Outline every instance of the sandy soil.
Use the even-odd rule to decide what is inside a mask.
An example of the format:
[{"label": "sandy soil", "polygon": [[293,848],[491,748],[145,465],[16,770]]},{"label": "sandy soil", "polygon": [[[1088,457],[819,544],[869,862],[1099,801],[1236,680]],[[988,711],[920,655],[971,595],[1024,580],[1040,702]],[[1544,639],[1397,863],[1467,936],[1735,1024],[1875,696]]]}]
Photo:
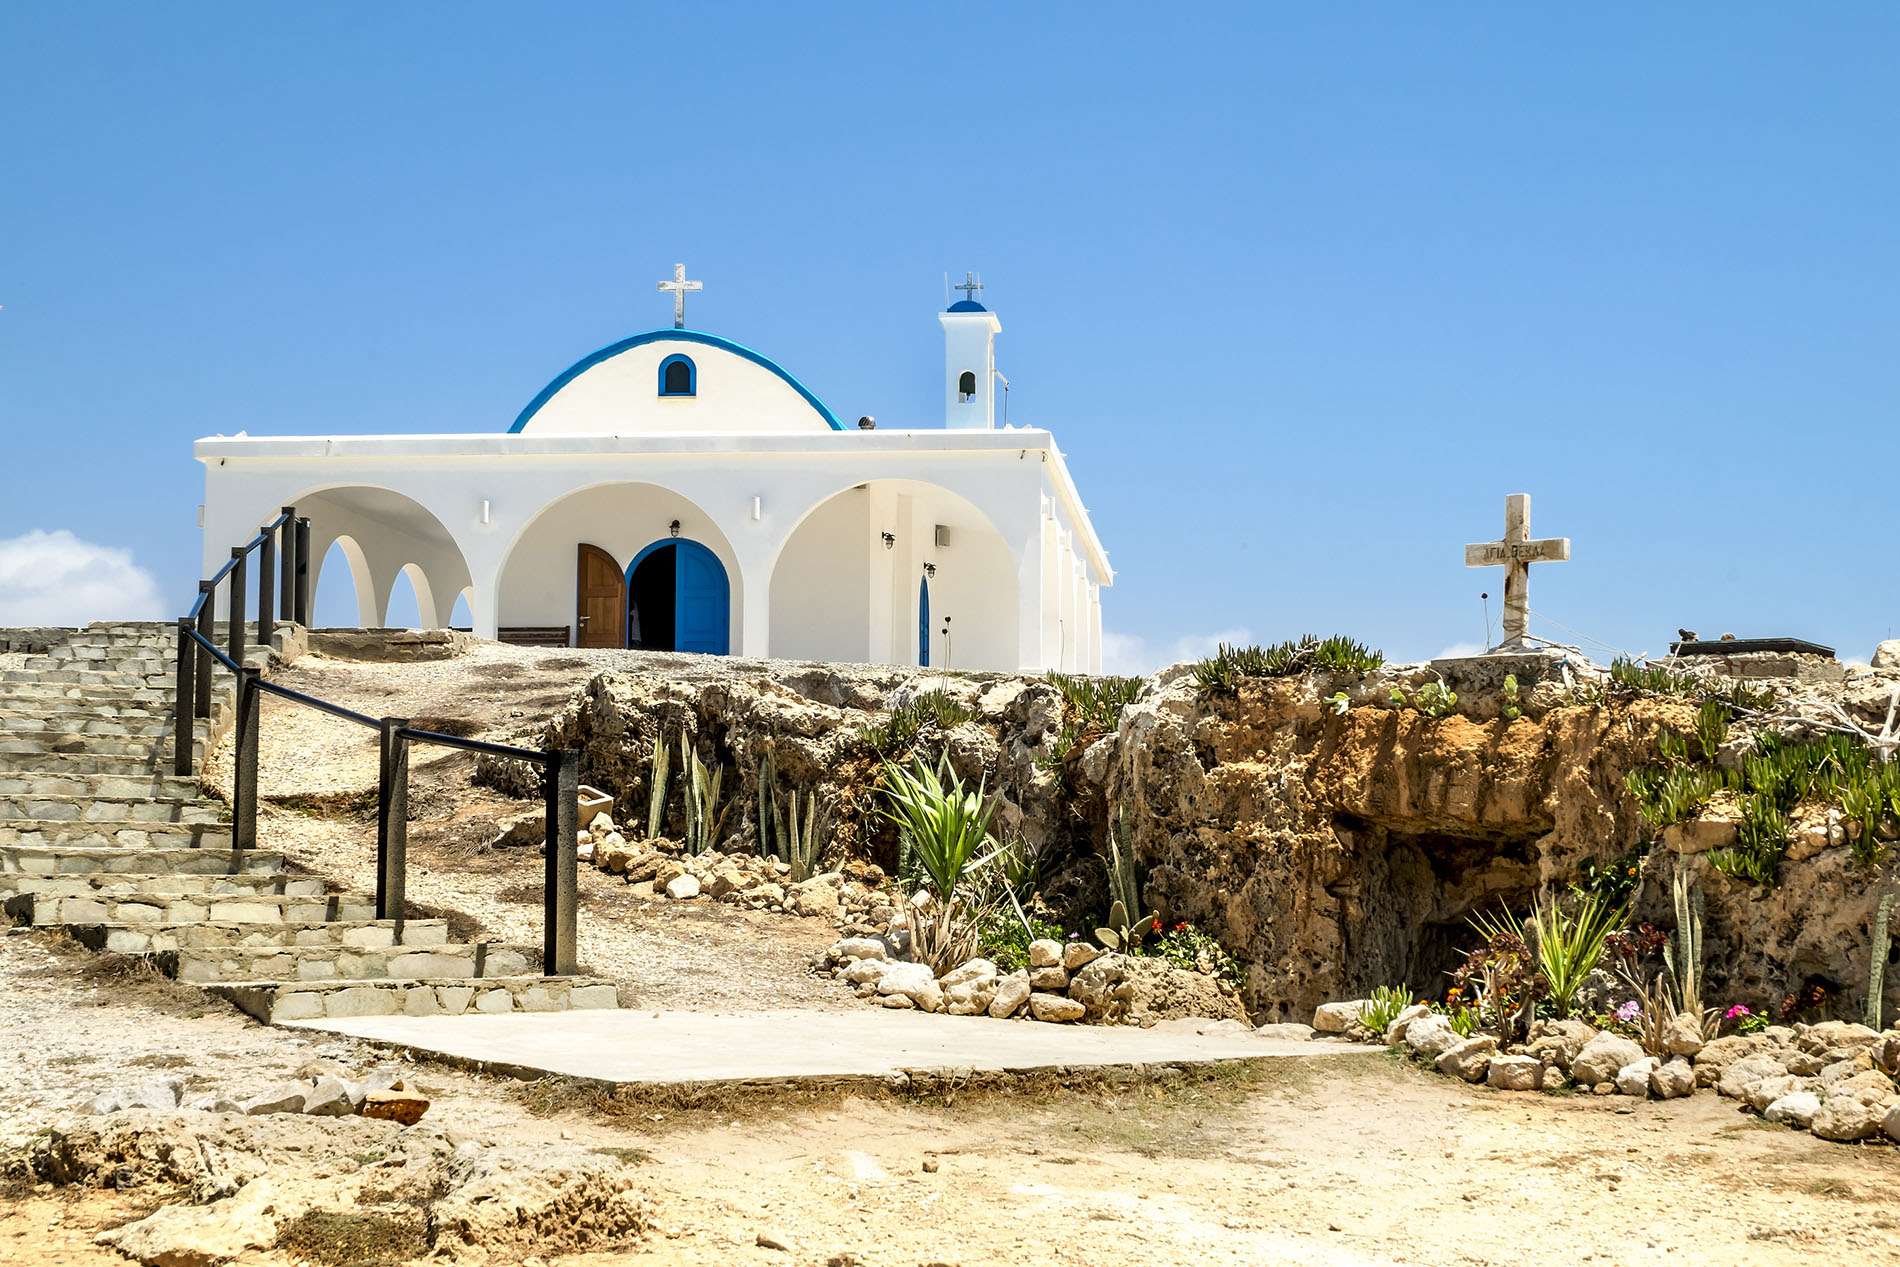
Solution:
[{"label": "sandy soil", "polygon": [[[434,1066],[414,1074],[436,1101],[425,1123],[503,1150],[587,1147],[634,1163],[659,1229],[639,1247],[560,1260],[565,1264],[999,1264],[1522,1263],[1820,1263],[1900,1261],[1892,1194],[1900,1183],[1900,1149],[1841,1147],[1756,1122],[1710,1094],[1671,1103],[1484,1093],[1388,1060],[1341,1057],[1168,1086],[913,1098],[762,1099],[689,1109],[651,1104],[607,1104],[557,1084],[538,1088]],[[13,1147],[92,1092],[147,1070],[182,1072],[195,1088],[241,1091],[321,1059],[361,1068],[383,1057],[345,1039],[262,1028],[149,977],[85,974],[83,956],[37,933],[0,939],[0,1147]],[[0,1189],[0,1262],[109,1263],[123,1260],[91,1242],[97,1231],[148,1212],[166,1193]],[[311,1123],[311,1154],[324,1148],[323,1124]],[[243,1262],[280,1263],[281,1256],[255,1253]],[[761,1233],[792,1248],[759,1247]]]}]

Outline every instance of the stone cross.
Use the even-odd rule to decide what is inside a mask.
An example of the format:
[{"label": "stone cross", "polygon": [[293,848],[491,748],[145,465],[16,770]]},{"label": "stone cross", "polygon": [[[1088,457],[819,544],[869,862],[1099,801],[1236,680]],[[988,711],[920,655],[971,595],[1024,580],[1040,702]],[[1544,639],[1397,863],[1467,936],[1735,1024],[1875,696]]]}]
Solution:
[{"label": "stone cross", "polygon": [[685,294],[689,291],[697,292],[703,290],[703,282],[696,280],[687,280],[684,263],[676,263],[673,279],[660,281],[657,288],[663,292],[672,292],[674,297],[675,317],[675,328],[684,328],[684,312]]},{"label": "stone cross", "polygon": [[1529,540],[1531,509],[1530,494],[1518,493],[1507,496],[1504,538],[1500,541],[1466,545],[1465,562],[1468,567],[1502,566],[1506,569],[1502,620],[1505,646],[1522,643],[1528,634],[1528,576],[1530,563],[1568,561],[1570,556],[1569,538]]},{"label": "stone cross", "polygon": [[974,278],[973,272],[966,271],[966,281],[955,285],[951,288],[965,292],[967,301],[974,301],[974,295],[984,288],[982,283]]}]

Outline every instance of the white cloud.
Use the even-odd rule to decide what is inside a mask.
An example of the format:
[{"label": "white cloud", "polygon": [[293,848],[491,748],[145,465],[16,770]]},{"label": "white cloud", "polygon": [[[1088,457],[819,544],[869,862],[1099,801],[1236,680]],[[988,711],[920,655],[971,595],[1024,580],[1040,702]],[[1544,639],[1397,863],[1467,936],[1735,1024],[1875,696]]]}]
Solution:
[{"label": "white cloud", "polygon": [[1245,645],[1255,640],[1252,632],[1245,628],[1232,628],[1205,634],[1185,634],[1163,642],[1153,642],[1139,635],[1123,634],[1105,630],[1102,636],[1103,672],[1130,675],[1145,675],[1180,662],[1201,659],[1213,653],[1220,644]]},{"label": "white cloud", "polygon": [[77,626],[104,619],[162,619],[164,606],[154,575],[134,562],[130,551],[84,542],[65,529],[50,532],[36,529],[19,536],[0,540],[0,627]]},{"label": "white cloud", "polygon": [[1483,654],[1489,649],[1480,644],[1468,642],[1458,642],[1441,649],[1431,659],[1449,659],[1473,657]]}]

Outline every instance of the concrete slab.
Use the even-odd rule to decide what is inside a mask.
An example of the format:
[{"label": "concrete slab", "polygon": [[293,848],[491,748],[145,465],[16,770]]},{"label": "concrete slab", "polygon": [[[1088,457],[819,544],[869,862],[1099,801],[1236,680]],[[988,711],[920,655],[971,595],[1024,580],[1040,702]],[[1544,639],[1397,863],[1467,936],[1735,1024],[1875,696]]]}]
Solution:
[{"label": "concrete slab", "polygon": [[874,1079],[914,1073],[1031,1073],[1376,1053],[1383,1049],[1328,1041],[1294,1041],[1261,1037],[1235,1022],[1170,1022],[1151,1028],[1061,1025],[865,1008],[862,1012],[787,1011],[738,1015],[627,1010],[444,1017],[387,1016],[295,1022],[291,1026],[338,1033],[516,1075],[558,1074],[617,1084],[657,1085]]}]

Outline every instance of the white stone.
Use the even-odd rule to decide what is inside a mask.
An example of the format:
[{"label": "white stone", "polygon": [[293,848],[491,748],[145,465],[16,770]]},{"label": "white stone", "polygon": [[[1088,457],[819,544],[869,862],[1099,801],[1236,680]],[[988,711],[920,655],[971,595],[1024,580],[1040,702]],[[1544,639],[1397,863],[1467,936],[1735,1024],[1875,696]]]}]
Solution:
[{"label": "white stone", "polygon": [[1475,1083],[1485,1080],[1492,1055],[1497,1049],[1496,1038],[1486,1035],[1469,1037],[1438,1055],[1434,1066],[1441,1072]]},{"label": "white stone", "polygon": [[1401,1010],[1385,1030],[1384,1041],[1389,1046],[1396,1046],[1403,1042],[1406,1031],[1413,1022],[1421,1018],[1432,1014],[1430,1006],[1420,1003],[1415,1003]]},{"label": "white stone", "polygon": [[1651,1075],[1661,1067],[1661,1061],[1655,1056],[1644,1056],[1622,1067],[1615,1076],[1614,1083],[1618,1094],[1645,1099],[1649,1095]]},{"label": "white stone", "polygon": [[1362,1010],[1368,1005],[1366,999],[1322,1004],[1316,1009],[1312,1023],[1315,1030],[1324,1034],[1345,1033],[1358,1023]]},{"label": "white stone", "polygon": [[1645,1054],[1639,1044],[1625,1037],[1607,1031],[1597,1034],[1586,1043],[1571,1062],[1570,1075],[1581,1086],[1590,1087],[1614,1081],[1619,1071],[1631,1064],[1644,1058]]},{"label": "white stone", "polygon": [[1536,1057],[1525,1055],[1496,1055],[1491,1058],[1487,1071],[1486,1083],[1497,1090],[1532,1091],[1539,1089],[1543,1065]]},{"label": "white stone", "polygon": [[1662,1063],[1649,1075],[1648,1092],[1655,1098],[1663,1100],[1686,1097],[1693,1093],[1695,1085],[1694,1067],[1685,1059],[1677,1057]]},{"label": "white stone", "polygon": [[1045,938],[1033,940],[1028,946],[1028,961],[1031,969],[1046,968],[1060,968],[1064,951],[1063,942]]},{"label": "white stone", "polygon": [[1808,1131],[1821,1107],[1821,1101],[1818,1095],[1811,1091],[1794,1091],[1775,1099],[1763,1109],[1763,1116],[1768,1121]]},{"label": "white stone", "polygon": [[698,897],[701,891],[701,882],[689,873],[682,873],[669,880],[664,887],[668,897],[674,900],[688,900]]},{"label": "white stone", "polygon": [[1026,1004],[1032,992],[1027,971],[1019,971],[1000,978],[995,992],[987,1010],[991,1018],[1006,1019],[1016,1014]]},{"label": "white stone", "polygon": [[1030,1012],[1033,1018],[1039,1021],[1065,1023],[1081,1020],[1087,1013],[1083,1004],[1061,995],[1033,991],[1029,997]]}]

